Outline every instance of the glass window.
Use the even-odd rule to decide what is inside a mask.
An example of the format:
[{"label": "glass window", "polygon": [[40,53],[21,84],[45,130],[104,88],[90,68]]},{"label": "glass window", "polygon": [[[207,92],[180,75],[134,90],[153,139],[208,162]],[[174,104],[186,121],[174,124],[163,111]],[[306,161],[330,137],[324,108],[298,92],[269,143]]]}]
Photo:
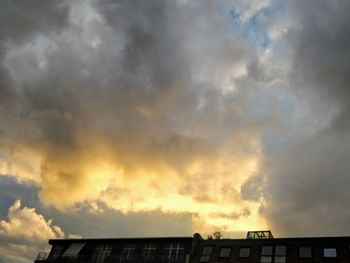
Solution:
[{"label": "glass window", "polygon": [[263,263],[271,263],[272,261],[272,256],[262,256],[260,262]]},{"label": "glass window", "polygon": [[77,258],[81,250],[82,250],[86,243],[79,243],[81,242],[75,243],[76,242],[72,243],[64,253],[62,256],[62,257],[73,258]]},{"label": "glass window", "polygon": [[110,256],[112,248],[112,245],[110,244],[102,244],[97,246],[94,253],[95,255],[94,257],[96,258],[95,262],[98,263],[103,263],[105,259],[106,258]]},{"label": "glass window", "polygon": [[278,256],[285,256],[286,254],[286,246],[282,245],[279,245],[275,246],[275,255]]},{"label": "glass window", "polygon": [[277,263],[285,263],[286,261],[286,256],[275,256],[274,258],[274,262]]},{"label": "glass window", "polygon": [[58,259],[61,254],[62,250],[63,250],[63,246],[61,245],[55,245],[51,250],[49,257],[50,260]]},{"label": "glass window", "polygon": [[210,258],[210,256],[201,256],[199,262],[209,262]]},{"label": "glass window", "polygon": [[261,255],[267,256],[266,255],[270,256],[272,255],[273,247],[271,246],[263,246],[262,249]]},{"label": "glass window", "polygon": [[330,258],[337,257],[337,253],[336,248],[324,248],[323,252],[323,256],[326,257]]},{"label": "glass window", "polygon": [[271,263],[272,261],[272,257],[273,247],[271,246],[263,246],[261,252],[261,257],[260,262],[263,263]]},{"label": "glass window", "polygon": [[311,247],[307,246],[301,246],[303,247],[299,247],[299,258],[311,258],[312,256],[312,251]]},{"label": "glass window", "polygon": [[202,251],[202,254],[199,261],[202,262],[209,262],[210,258],[213,248],[214,247],[205,246]]},{"label": "glass window", "polygon": [[274,256],[275,254],[274,258],[274,262],[277,263],[285,263],[286,261],[286,246],[284,245],[276,245],[275,247]]},{"label": "glass window", "polygon": [[141,256],[143,259],[150,260],[154,260],[156,255],[156,246],[153,244],[147,244],[145,245],[144,245]]},{"label": "glass window", "polygon": [[221,258],[229,258],[231,253],[231,248],[221,248],[219,256]]},{"label": "glass window", "polygon": [[239,257],[242,258],[248,258],[250,255],[250,248],[240,248],[239,253]]},{"label": "glass window", "polygon": [[165,248],[165,254],[166,258],[170,261],[177,261],[180,255],[181,257],[184,253],[184,248],[183,244],[177,243],[172,243],[168,245],[169,246]]},{"label": "glass window", "polygon": [[204,247],[202,251],[202,255],[209,255],[210,256],[212,252],[213,248],[214,247],[206,247],[208,246]]},{"label": "glass window", "polygon": [[122,260],[133,260],[135,256],[135,252],[136,248],[135,245],[127,245],[123,248],[121,256]]}]

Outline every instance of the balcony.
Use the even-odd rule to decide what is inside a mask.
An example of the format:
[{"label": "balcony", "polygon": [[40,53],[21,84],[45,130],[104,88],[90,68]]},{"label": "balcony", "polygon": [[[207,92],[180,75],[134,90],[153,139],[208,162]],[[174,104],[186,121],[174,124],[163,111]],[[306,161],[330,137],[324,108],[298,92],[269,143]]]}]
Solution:
[{"label": "balcony", "polygon": [[46,262],[47,258],[48,258],[49,252],[39,252],[36,258],[35,262]]}]

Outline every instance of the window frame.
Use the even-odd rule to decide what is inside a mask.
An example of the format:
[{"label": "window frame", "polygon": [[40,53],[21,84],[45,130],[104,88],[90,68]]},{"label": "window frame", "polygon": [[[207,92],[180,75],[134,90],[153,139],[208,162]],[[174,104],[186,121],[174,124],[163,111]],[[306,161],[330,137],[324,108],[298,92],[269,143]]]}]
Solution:
[{"label": "window frame", "polygon": [[[299,246],[298,247],[298,259],[304,259],[302,260],[307,259],[312,259],[313,257],[313,250],[312,246],[305,245],[301,245]],[[310,248],[310,257],[301,257],[300,249],[302,248]]]},{"label": "window frame", "polygon": [[[121,251],[121,260],[124,261],[131,261],[135,259],[136,255],[136,245],[134,244],[128,244],[124,245]],[[126,252],[128,253],[125,253]]]},{"label": "window frame", "polygon": [[64,247],[65,246],[57,244],[59,245],[54,245],[51,250],[49,254],[48,259],[52,260],[56,260],[60,258],[62,256],[64,249]]},{"label": "window frame", "polygon": [[[220,259],[229,259],[231,257],[232,251],[232,247],[225,246],[227,247],[220,247],[219,256]],[[225,249],[229,249],[229,251],[228,256],[222,256],[221,254],[222,250],[223,250]]]},{"label": "window frame", "polygon": [[[213,252],[214,246],[212,245],[206,245],[208,246],[203,246],[203,248],[201,254],[199,258],[199,262],[201,263],[204,263],[209,262]],[[209,254],[205,253],[204,252],[206,248],[210,248],[210,250]],[[203,257],[207,258],[204,261],[203,259],[202,261]]]},{"label": "window frame", "polygon": [[[338,249],[336,247],[332,247],[328,246],[330,247],[326,246],[328,247],[323,247],[323,258],[331,259],[335,259],[338,258]],[[326,250],[330,250],[328,249],[334,249],[335,251],[335,256],[326,256],[325,253]]]},{"label": "window frame", "polygon": [[[278,245],[274,245],[273,254],[273,262],[276,263],[274,262],[281,263],[285,263],[287,260],[287,245],[283,244],[276,244]],[[277,247],[284,247],[284,253],[277,253]],[[280,259],[284,258],[284,260],[282,261],[275,260],[278,258]]]},{"label": "window frame", "polygon": [[[164,252],[169,251],[166,253],[164,253],[164,255],[167,259],[169,262],[175,260],[176,262],[179,258],[180,257],[185,255],[185,247],[183,243],[170,243],[165,247],[164,248]],[[176,253],[173,253],[174,252]]]},{"label": "window frame", "polygon": [[[287,245],[282,243],[283,244],[269,244],[263,245],[261,246],[260,259],[259,263],[272,263],[279,262],[283,263],[287,262],[287,253],[288,247]],[[285,248],[283,253],[276,253],[278,247],[283,247]],[[269,250],[266,254],[266,250],[264,253],[264,248],[266,247],[271,247],[271,254]],[[282,259],[280,260],[275,260],[277,259]]]},{"label": "window frame", "polygon": [[104,244],[99,244],[95,247],[94,252],[95,261],[96,263],[100,263],[104,262],[106,258],[110,257],[113,249],[114,247],[114,245],[110,243],[102,243]]},{"label": "window frame", "polygon": [[[274,254],[274,245],[262,245],[261,248],[261,256],[273,256]],[[265,247],[271,247],[271,254],[267,254],[263,253],[264,246]]]},{"label": "window frame", "polygon": [[[261,248],[260,257],[260,261],[258,262],[263,263],[272,263],[274,258],[274,245],[262,245]],[[269,253],[264,253],[264,247],[271,247],[271,254]],[[270,258],[269,259],[271,260],[267,261],[263,260],[263,258],[266,259]]]},{"label": "window frame", "polygon": [[[243,259],[250,258],[251,251],[251,247],[240,247],[238,253],[238,258]],[[243,249],[249,249],[249,251],[248,256],[241,256],[241,250]]]},{"label": "window frame", "polygon": [[147,261],[151,261],[156,259],[157,251],[157,245],[153,243],[147,243],[143,245],[141,253],[141,258]]}]

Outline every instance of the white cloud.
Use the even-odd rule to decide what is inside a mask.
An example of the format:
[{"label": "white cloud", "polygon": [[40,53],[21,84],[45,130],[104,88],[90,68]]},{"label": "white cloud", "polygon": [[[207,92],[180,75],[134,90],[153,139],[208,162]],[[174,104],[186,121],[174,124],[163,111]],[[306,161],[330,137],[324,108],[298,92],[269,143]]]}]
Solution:
[{"label": "white cloud", "polygon": [[[37,253],[47,246],[48,239],[57,238],[63,238],[65,235],[61,228],[57,225],[53,225],[51,219],[47,220],[44,216],[36,212],[35,208],[22,207],[21,200],[16,200],[8,210],[7,219],[0,220],[0,262],[12,263],[25,262],[33,262]],[[78,235],[68,235],[71,236],[78,237]]]},{"label": "white cloud", "polygon": [[239,13],[241,21],[244,22],[245,22],[255,15],[262,9],[270,4],[271,1],[269,0],[256,0],[248,1],[240,0],[235,2],[235,8],[238,13]]},{"label": "white cloud", "polygon": [[[0,246],[0,255],[3,255],[3,258],[2,258],[5,263],[13,263],[11,262],[22,263],[33,262],[34,258],[33,255],[36,253],[37,249],[35,246],[32,246],[17,244],[16,244],[11,243]],[[0,259],[1,261],[1,256]]]},{"label": "white cloud", "polygon": [[0,220],[0,238],[19,239],[23,239],[27,241],[35,242],[40,241],[46,241],[52,238],[63,238],[64,234],[59,226],[52,225],[52,220],[46,220],[42,215],[37,213],[34,208],[21,207],[21,201],[17,199],[9,209],[7,217],[7,220]]}]

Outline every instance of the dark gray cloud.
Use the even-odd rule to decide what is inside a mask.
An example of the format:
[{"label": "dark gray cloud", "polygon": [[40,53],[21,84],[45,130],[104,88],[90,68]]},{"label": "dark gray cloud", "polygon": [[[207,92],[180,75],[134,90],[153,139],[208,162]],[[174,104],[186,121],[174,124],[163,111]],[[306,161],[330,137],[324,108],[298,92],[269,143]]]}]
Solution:
[{"label": "dark gray cloud", "polygon": [[[347,188],[350,183],[349,170],[349,154],[350,144],[348,136],[349,132],[349,87],[350,83],[349,74],[350,60],[349,35],[350,21],[347,11],[350,6],[347,1],[297,1],[286,5],[292,23],[286,35],[289,47],[292,51],[293,57],[289,79],[292,91],[298,99],[296,112],[306,117],[303,122],[294,124],[294,132],[285,134],[287,140],[283,141],[278,149],[266,156],[264,167],[267,180],[265,184],[264,195],[268,202],[262,211],[267,217],[273,230],[284,235],[344,235],[349,228],[349,222],[350,214],[346,211],[350,198]],[[287,122],[293,123],[292,118],[287,118]]]},{"label": "dark gray cloud", "polygon": [[[66,233],[75,233],[84,236],[168,235],[189,234],[193,231],[208,233],[219,229],[215,222],[229,222],[222,229],[228,235],[242,231],[233,221],[250,220],[256,222],[258,200],[243,200],[237,186],[251,176],[260,158],[258,134],[274,125],[273,105],[265,107],[265,99],[272,101],[254,80],[244,79],[246,66],[256,55],[240,31],[233,26],[229,13],[230,5],[224,2],[141,1],[73,1],[62,9],[52,2],[47,9],[52,19],[42,18],[48,25],[33,24],[33,29],[8,38],[1,60],[8,79],[5,88],[14,94],[3,98],[0,119],[2,160],[6,160],[7,174],[14,176],[18,182],[34,185],[37,203],[30,206],[37,208],[38,213],[50,218]],[[27,12],[35,16],[37,10],[32,6]],[[251,112],[251,104],[259,107]],[[207,213],[206,203],[213,210]],[[5,152],[5,146],[13,150]]]},{"label": "dark gray cloud", "polygon": [[[343,1],[300,1],[286,3],[283,10],[288,25],[281,29],[278,45],[271,42],[263,54],[249,46],[249,15],[245,13],[241,30],[229,15],[231,7],[227,1],[119,1],[105,0],[62,3],[55,1],[37,1],[32,5],[21,1],[2,4],[0,12],[0,106],[0,132],[1,158],[12,162],[12,167],[19,167],[13,175],[22,182],[27,180],[24,171],[40,171],[30,181],[39,191],[39,199],[43,204],[60,208],[66,208],[78,203],[81,210],[64,212],[36,204],[41,215],[52,215],[64,231],[71,232],[76,228],[82,236],[110,235],[139,235],[139,225],[148,228],[142,233],[171,235],[178,232],[189,233],[193,216],[200,221],[201,217],[191,210],[175,215],[169,207],[152,204],[151,213],[144,207],[136,207],[147,197],[155,195],[157,200],[174,187],[179,197],[188,197],[199,207],[209,204],[238,204],[235,209],[211,211],[207,219],[247,220],[257,215],[249,204],[266,204],[261,210],[272,230],[282,235],[305,235],[340,234],[349,227],[349,213],[344,209],[350,199],[345,187],[349,184],[347,159],[350,147],[347,136],[349,131],[348,118],[349,19],[347,13],[350,5]],[[265,21],[267,26],[275,23],[259,12],[255,21]],[[173,226],[174,231],[157,231],[166,226]],[[161,218],[162,226],[152,224],[156,218]],[[103,202],[104,213],[94,206]],[[257,1],[248,13],[260,8]],[[15,188],[4,179],[0,184]],[[125,214],[110,209],[125,210],[132,209]],[[14,197],[5,191],[6,201]],[[287,69],[281,67],[292,57]],[[38,160],[38,168],[28,165]],[[142,195],[139,189],[153,191]],[[5,154],[5,146],[14,150]],[[107,175],[103,169],[107,163]],[[92,207],[98,209],[91,214]]]},{"label": "dark gray cloud", "polygon": [[[53,33],[63,28],[66,23],[68,12],[67,4],[66,6],[64,1],[45,1],[41,0],[30,3],[26,1],[18,0],[13,1],[0,1],[0,60],[10,45],[19,45],[24,42],[29,40],[34,34],[38,34]],[[8,72],[1,62],[0,69],[0,104],[7,103],[14,100],[17,93],[13,82]]]},{"label": "dark gray cloud", "polygon": [[[65,29],[59,34],[49,26],[39,27],[36,35],[27,36],[27,42],[13,46],[7,51],[3,61],[16,86],[8,89],[16,92],[16,108],[3,117],[2,135],[6,140],[34,150],[41,158],[41,176],[42,199],[49,203],[52,197],[57,196],[51,203],[59,202],[62,191],[69,189],[79,195],[80,190],[87,187],[82,181],[90,181],[83,171],[87,163],[93,163],[97,157],[106,158],[123,169],[128,178],[139,169],[151,170],[161,166],[175,171],[181,177],[187,177],[186,170],[189,163],[197,161],[206,162],[219,156],[221,145],[227,145],[227,141],[235,142],[234,155],[238,160],[243,156],[249,157],[257,153],[253,142],[256,135],[264,126],[256,123],[256,116],[247,112],[249,103],[255,100],[252,88],[237,89],[234,94],[226,91],[234,86],[232,80],[254,55],[239,32],[230,26],[230,16],[225,16],[221,9],[228,8],[222,3],[183,3],[171,1],[154,1],[147,3],[136,1],[92,1],[71,3]],[[236,142],[235,137],[247,131],[250,143]],[[108,157],[96,150],[102,146],[108,149]],[[57,16],[52,15],[52,23],[61,29]],[[60,10],[49,5],[47,13]],[[85,197],[79,197],[76,201],[82,201]]]}]

